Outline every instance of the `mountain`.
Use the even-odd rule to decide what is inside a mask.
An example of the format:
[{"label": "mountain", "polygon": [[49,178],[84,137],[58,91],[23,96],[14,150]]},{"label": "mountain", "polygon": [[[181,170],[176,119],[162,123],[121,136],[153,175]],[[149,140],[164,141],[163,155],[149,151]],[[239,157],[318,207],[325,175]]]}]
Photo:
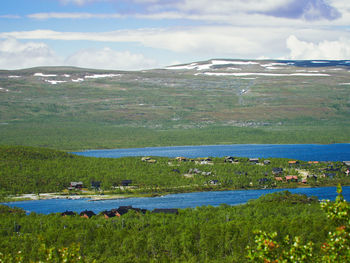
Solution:
[{"label": "mountain", "polygon": [[140,71],[120,71],[85,69],[69,67],[44,67],[10,71],[0,70],[0,132],[5,135],[0,137],[0,144],[15,144],[71,149],[127,147],[167,145],[241,143],[320,143],[349,142],[350,84],[350,61],[237,60],[229,59],[211,59],[211,60],[171,66],[165,68]]}]

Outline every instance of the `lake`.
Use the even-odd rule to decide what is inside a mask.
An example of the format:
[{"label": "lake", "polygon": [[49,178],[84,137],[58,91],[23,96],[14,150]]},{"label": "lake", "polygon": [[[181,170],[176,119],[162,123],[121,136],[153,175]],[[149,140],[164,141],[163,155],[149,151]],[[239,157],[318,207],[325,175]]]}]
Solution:
[{"label": "lake", "polygon": [[[86,209],[94,211],[96,213],[121,206],[131,205],[135,207],[151,210],[155,208],[192,208],[200,206],[218,206],[221,204],[236,205],[245,203],[251,199],[257,199],[262,195],[278,191],[288,190],[293,193],[305,194],[308,196],[316,196],[320,199],[327,199],[334,200],[337,195],[336,191],[336,187],[321,187],[317,188],[307,188],[285,189],[244,190],[201,192],[177,194],[172,194],[160,197],[134,198],[97,201],[90,201],[86,199],[71,200],[65,199],[39,200],[35,201],[27,201],[4,203],[12,207],[18,207],[22,208],[28,212],[33,212],[47,214],[52,213],[63,212],[69,210],[80,212]],[[346,200],[350,200],[350,185],[343,187],[343,194]]]},{"label": "lake", "polygon": [[350,160],[350,144],[331,144],[327,145],[307,144],[284,145],[262,144],[240,144],[236,145],[217,145],[195,146],[154,147],[122,149],[100,150],[91,150],[80,152],[74,152],[74,154],[93,157],[99,157],[116,158],[134,156],[152,156],[173,157],[182,156],[190,158],[203,157],[222,157],[226,156],[258,158],[287,158],[308,161],[346,161]]}]

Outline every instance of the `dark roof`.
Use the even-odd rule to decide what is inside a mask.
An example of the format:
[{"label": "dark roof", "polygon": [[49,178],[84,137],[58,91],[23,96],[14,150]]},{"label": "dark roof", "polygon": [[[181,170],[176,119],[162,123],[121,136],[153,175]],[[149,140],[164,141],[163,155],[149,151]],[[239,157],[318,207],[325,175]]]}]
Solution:
[{"label": "dark roof", "polygon": [[101,182],[99,181],[92,181],[91,184],[92,188],[93,187],[99,188],[101,186]]},{"label": "dark roof", "polygon": [[111,210],[112,211],[104,211],[100,213],[104,215],[107,217],[115,217],[116,216],[116,212],[115,212]]},{"label": "dark roof", "polygon": [[86,210],[82,212],[81,211],[80,216],[84,216],[85,215],[89,217],[89,218],[95,215],[97,215],[92,211],[90,211]]},{"label": "dark roof", "polygon": [[67,216],[76,215],[76,213],[72,211],[64,211],[66,212],[62,212],[61,215],[63,216]]},{"label": "dark roof", "polygon": [[132,184],[132,180],[122,180],[121,184],[124,186],[128,186],[126,185]]},{"label": "dark roof", "polygon": [[82,186],[83,184],[83,182],[72,182],[69,184],[73,187],[78,186]]},{"label": "dark roof", "polygon": [[159,213],[174,214],[178,214],[178,209],[155,209],[151,212],[154,213]]}]

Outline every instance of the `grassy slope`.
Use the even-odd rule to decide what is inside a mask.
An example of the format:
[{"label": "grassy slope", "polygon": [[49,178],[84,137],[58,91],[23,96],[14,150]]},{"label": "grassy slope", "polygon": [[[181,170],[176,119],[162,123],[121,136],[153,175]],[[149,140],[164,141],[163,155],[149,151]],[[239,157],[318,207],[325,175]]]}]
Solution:
[{"label": "grassy slope", "polygon": [[[0,78],[0,130],[0,144],[40,146],[69,150],[75,150],[93,148],[113,148],[147,146],[252,143],[335,143],[350,142],[349,101],[350,92],[348,86],[338,84],[350,82],[347,71],[335,71],[330,68],[322,68],[332,77],[261,77],[254,79],[247,79],[228,77],[195,76],[193,72],[157,70],[145,72],[110,72],[71,68],[36,68],[20,71],[0,71]],[[69,80],[95,74],[107,73],[122,74],[118,77],[86,80],[81,83],[74,83]],[[59,75],[52,78],[41,78],[32,76],[37,72]],[[48,84],[45,79],[67,80],[66,83],[55,85]],[[299,68],[288,68],[285,73],[295,72]],[[10,79],[7,75],[20,75],[22,78]],[[70,78],[62,77],[63,73],[71,74]],[[242,71],[257,70],[243,68]],[[241,95],[243,89],[249,91]]]}]

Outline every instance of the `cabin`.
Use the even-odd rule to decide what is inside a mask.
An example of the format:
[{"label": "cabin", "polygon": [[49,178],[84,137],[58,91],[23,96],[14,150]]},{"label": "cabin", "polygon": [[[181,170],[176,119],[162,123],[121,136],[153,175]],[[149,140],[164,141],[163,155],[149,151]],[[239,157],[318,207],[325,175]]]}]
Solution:
[{"label": "cabin", "polygon": [[101,211],[101,215],[103,215],[106,219],[118,216],[118,214],[116,213],[117,212],[112,210],[108,211],[107,210],[102,212]]},{"label": "cabin", "polygon": [[298,182],[298,176],[285,176],[285,180],[288,182]]},{"label": "cabin", "polygon": [[292,161],[288,161],[289,166],[292,166],[290,167],[294,166],[299,165],[299,161],[294,160]]},{"label": "cabin", "polygon": [[142,156],[141,161],[145,162],[151,160],[151,157],[147,156],[148,157],[143,157]]},{"label": "cabin", "polygon": [[272,179],[265,178],[261,178],[258,180],[259,184],[266,184],[270,182],[271,180]]},{"label": "cabin", "polygon": [[112,209],[111,212],[112,212],[117,216],[119,217],[127,213],[128,211],[133,210],[133,211],[145,214],[147,211],[147,209],[135,208],[131,206],[121,206],[117,209]]},{"label": "cabin", "polygon": [[283,173],[283,168],[276,168],[276,167],[272,169],[272,173],[275,175],[282,175]]},{"label": "cabin", "polygon": [[264,162],[264,165],[270,165],[271,163],[271,161],[269,160],[264,160],[263,164]]},{"label": "cabin", "polygon": [[253,164],[258,164],[259,163],[259,159],[257,158],[251,158],[250,157],[249,162]]},{"label": "cabin", "polygon": [[329,178],[332,179],[336,176],[336,173],[325,173],[324,175]]},{"label": "cabin", "polygon": [[132,180],[122,180],[121,182],[121,186],[128,186],[132,184]]},{"label": "cabin", "polygon": [[185,162],[189,160],[185,157],[176,157],[175,159],[180,162]]},{"label": "cabin", "polygon": [[70,182],[70,187],[69,185],[68,190],[81,190],[83,187],[83,182]]},{"label": "cabin", "polygon": [[309,175],[307,177],[310,179],[314,179],[312,180],[317,181],[318,178],[317,175]]},{"label": "cabin", "polygon": [[96,190],[100,189],[101,185],[101,182],[99,181],[92,181],[91,184],[91,188],[96,189]]},{"label": "cabin", "polygon": [[350,161],[343,161],[343,163],[345,166],[350,167]]},{"label": "cabin", "polygon": [[283,178],[281,177],[275,177],[275,181],[283,182]]},{"label": "cabin", "polygon": [[220,182],[217,180],[211,180],[207,182],[209,183],[208,184],[212,185],[216,185]]},{"label": "cabin", "polygon": [[151,212],[154,213],[161,213],[170,214],[174,214],[178,215],[179,211],[178,213],[178,209],[155,209]]},{"label": "cabin", "polygon": [[70,216],[74,216],[77,214],[75,212],[71,211],[67,211],[69,210],[66,211],[61,213],[61,216],[65,216],[63,217]]},{"label": "cabin", "polygon": [[232,163],[236,161],[237,160],[233,157],[231,156],[227,156],[225,157],[224,158],[224,162],[227,163]]},{"label": "cabin", "polygon": [[84,211],[79,214],[81,218],[82,217],[87,218],[92,218],[90,217],[97,215],[92,211],[84,210],[86,211]]}]

